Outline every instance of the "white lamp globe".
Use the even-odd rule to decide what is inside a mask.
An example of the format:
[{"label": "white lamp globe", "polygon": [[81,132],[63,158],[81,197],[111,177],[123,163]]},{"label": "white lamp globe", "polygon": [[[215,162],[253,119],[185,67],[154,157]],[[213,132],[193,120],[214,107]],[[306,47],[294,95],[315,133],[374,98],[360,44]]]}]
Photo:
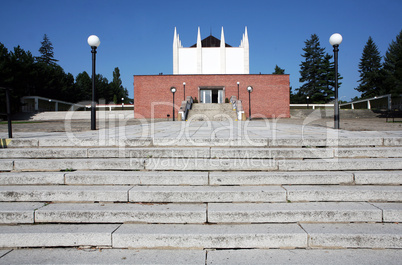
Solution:
[{"label": "white lamp globe", "polygon": [[89,46],[94,47],[98,47],[100,44],[100,40],[96,35],[93,35],[89,36],[87,41],[89,45]]},{"label": "white lamp globe", "polygon": [[176,88],[175,87],[171,87],[171,92],[174,93],[176,92]]},{"label": "white lamp globe", "polygon": [[338,33],[336,33],[332,35],[331,36],[329,40],[329,41],[332,46],[339,45],[341,44],[343,39],[341,35]]},{"label": "white lamp globe", "polygon": [[250,93],[251,92],[253,91],[253,87],[252,86],[248,86],[247,89]]}]

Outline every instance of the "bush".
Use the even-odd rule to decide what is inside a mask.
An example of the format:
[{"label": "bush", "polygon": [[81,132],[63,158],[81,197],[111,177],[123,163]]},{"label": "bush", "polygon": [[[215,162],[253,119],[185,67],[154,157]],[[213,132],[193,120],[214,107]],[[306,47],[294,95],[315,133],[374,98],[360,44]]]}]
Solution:
[{"label": "bush", "polygon": [[225,103],[229,103],[229,99],[227,98],[225,98]]}]

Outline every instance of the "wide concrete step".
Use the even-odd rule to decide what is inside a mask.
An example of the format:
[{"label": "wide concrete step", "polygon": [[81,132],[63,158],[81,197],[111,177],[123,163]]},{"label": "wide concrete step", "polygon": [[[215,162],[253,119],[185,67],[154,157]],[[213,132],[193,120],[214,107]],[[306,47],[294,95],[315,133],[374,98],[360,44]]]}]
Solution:
[{"label": "wide concrete step", "polygon": [[363,223],[361,224],[262,224],[240,225],[157,225],[123,224],[118,230],[113,233],[113,247],[124,248],[236,248],[311,248],[402,248],[402,224],[369,224]]},{"label": "wide concrete step", "polygon": [[[316,203],[267,203],[255,204],[245,203],[241,204],[213,203],[208,204],[208,221],[211,223],[281,223],[304,222],[383,222],[383,212],[380,203],[377,207],[368,203],[352,203],[348,202],[344,203],[322,202]],[[398,203],[388,204],[384,207],[388,210],[384,213],[387,220],[394,219],[390,222],[398,222],[398,219],[402,219],[402,204]]]},{"label": "wide concrete step", "polygon": [[374,186],[370,185],[358,186],[341,186],[335,185],[331,186],[319,185],[251,186],[70,186],[66,185],[58,186],[0,186],[0,202],[135,202],[164,203],[177,202],[181,203],[228,202],[321,202],[329,201],[336,202],[402,202],[402,186]]},{"label": "wide concrete step", "polygon": [[295,224],[281,224],[239,225],[162,225],[123,224],[118,230],[113,233],[113,247],[122,248],[190,248],[194,249],[215,248],[282,248],[286,247],[299,248],[307,247],[307,235],[301,227]]},{"label": "wide concrete step", "polygon": [[296,249],[289,250],[285,249],[258,249],[224,250],[210,249],[212,250],[172,250],[152,249],[148,250],[142,249],[103,249],[100,251],[88,251],[87,249],[75,248],[49,248],[45,249],[31,248],[26,249],[0,250],[0,263],[7,264],[109,264],[135,264],[133,265],[156,264],[216,265],[229,264],[253,264],[258,265],[267,264],[267,260],[271,264],[311,264],[315,265],[330,264],[336,265],[355,264],[384,264],[395,265],[399,264],[401,250],[395,249]]},{"label": "wide concrete step", "polygon": [[106,159],[94,158],[86,159],[28,159],[0,160],[0,165],[3,171],[51,171],[94,170],[144,170],[167,171],[171,170],[190,171],[212,171],[216,170],[239,171],[315,171],[368,170],[398,170],[402,169],[402,159],[396,158],[360,158],[340,159],[336,158],[328,159],[244,159],[201,159],[197,158],[193,159],[189,158],[110,158]]},{"label": "wide concrete step", "polygon": [[227,159],[195,159],[179,158],[175,159],[161,158],[157,159],[152,158],[144,160],[144,170],[184,170],[189,171],[206,170],[211,171],[215,170],[240,171],[330,171],[353,170],[398,170],[402,169],[402,159],[394,158],[390,158],[386,159],[382,158],[375,159],[371,158],[351,159],[309,159],[305,160],[299,159]]},{"label": "wide concrete step", "polygon": [[0,248],[27,247],[50,247],[87,246],[110,247],[112,246],[112,233],[121,225],[115,224],[86,224],[80,225],[70,224],[68,225],[54,224],[36,225],[6,225],[0,226]]},{"label": "wide concrete step", "polygon": [[402,203],[362,203],[340,202],[284,203],[213,203],[203,204],[199,203],[185,204],[164,204],[150,203],[144,204],[128,203],[53,203],[49,204],[26,202],[0,202],[0,224],[44,223],[162,223],[181,224],[188,223],[201,224],[206,222],[213,223],[265,223],[330,222],[402,222]]},{"label": "wide concrete step", "polygon": [[310,186],[298,185],[290,186],[286,185],[284,186],[224,186],[165,186],[167,187],[159,186],[137,186],[130,189],[129,194],[130,201],[135,202],[287,202],[304,202],[313,201],[322,202],[329,201],[338,202],[343,201],[348,202],[364,202],[368,201],[377,202],[402,202],[402,186],[328,186],[320,185]]},{"label": "wide concrete step", "polygon": [[286,202],[286,191],[282,188],[278,186],[249,186],[245,187],[215,186],[169,186],[165,187],[161,186],[135,186],[129,192],[129,197],[131,202],[179,202],[183,203],[194,202]]},{"label": "wide concrete step", "polygon": [[134,223],[177,223],[181,224],[188,223],[204,223],[207,221],[206,212],[207,204],[143,204],[97,203],[90,204],[86,203],[81,204],[63,203],[56,203],[47,205],[35,211],[35,222],[38,223],[125,223],[129,222]]},{"label": "wide concrete step", "polygon": [[184,185],[190,185],[194,186],[201,185],[208,185],[208,172],[202,172],[156,171],[67,171],[65,172],[6,172],[0,173],[0,185],[84,185],[151,185],[155,186]]},{"label": "wide concrete step", "polygon": [[282,187],[287,190],[287,200],[291,202],[318,201],[338,201],[361,202],[402,202],[402,186],[347,186],[308,186],[310,185],[302,186],[286,186],[288,185]]},{"label": "wide concrete step", "polygon": [[19,148],[9,149],[5,149],[0,152],[0,158],[8,159],[13,158],[23,158],[34,159],[49,158],[53,159],[58,158],[75,158],[79,159],[86,158],[208,158],[259,159],[263,158],[268,159],[278,159],[319,158],[323,159],[328,158],[397,158],[402,157],[402,147],[343,148],[269,148],[265,147],[255,148],[220,148],[212,147],[213,148],[204,147],[193,148],[163,147],[147,148],[50,148],[29,148],[25,149]]},{"label": "wide concrete step", "polygon": [[328,147],[379,147],[383,146],[388,147],[402,147],[402,137],[363,137],[365,138],[351,137],[307,138],[282,138],[278,137],[270,138],[256,138],[252,137],[247,139],[241,138],[237,139],[223,138],[190,138],[185,136],[173,138],[133,138],[129,139],[121,138],[110,138],[106,139],[102,138],[78,138],[74,137],[68,138],[24,138],[2,139],[1,143],[1,147],[6,148],[37,147],[88,147],[88,148],[113,146],[124,147],[143,147],[182,146],[193,147],[197,146],[204,147],[209,147],[213,146],[226,147],[230,146],[235,147]]},{"label": "wide concrete step", "polygon": [[167,224],[81,224],[7,225],[0,226],[0,247],[4,248],[25,247],[67,247],[88,246],[122,248],[158,248],[197,249],[224,249],[257,248],[261,249],[274,248],[374,248],[395,249],[402,248],[402,225],[394,223],[379,224],[375,223],[329,224],[318,223],[314,224],[301,223],[303,224],[271,224],[227,225]]},{"label": "wide concrete step", "polygon": [[272,185],[335,185],[343,184],[355,185],[402,185],[402,171],[397,170],[393,171],[305,171],[277,172],[237,171],[224,172],[220,171],[204,172],[206,171],[89,171],[45,172],[4,172],[0,173],[0,185],[111,185],[141,185],[164,186],[176,186],[180,185],[201,186],[205,185],[220,186],[249,186]]},{"label": "wide concrete step", "polygon": [[0,202],[99,202],[97,201],[106,202],[128,202],[128,191],[133,187],[129,186],[0,186]]}]

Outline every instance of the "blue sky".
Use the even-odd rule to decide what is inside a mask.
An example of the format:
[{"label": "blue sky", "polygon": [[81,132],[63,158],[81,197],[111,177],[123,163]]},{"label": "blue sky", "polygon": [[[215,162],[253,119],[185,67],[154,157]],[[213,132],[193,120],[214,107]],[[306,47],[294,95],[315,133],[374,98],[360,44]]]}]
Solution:
[{"label": "blue sky", "polygon": [[318,34],[322,46],[332,55],[332,48],[328,41],[330,35],[337,32],[343,35],[343,42],[340,47],[339,60],[339,71],[344,78],[339,91],[339,98],[346,101],[360,93],[353,89],[357,87],[359,78],[358,66],[364,46],[370,35],[378,46],[380,53],[384,55],[390,43],[402,29],[402,0],[384,0],[380,1],[366,0],[335,0],[273,1],[265,0],[231,1],[209,0],[196,1],[122,0],[0,0],[0,40],[9,50],[18,45],[37,56],[43,35],[47,34],[54,46],[54,55],[66,72],[71,72],[74,76],[83,71],[91,72],[91,50],[87,43],[88,35],[97,34],[101,41],[97,56],[97,71],[111,81],[114,68],[119,67],[123,84],[133,97],[133,75],[163,74],[172,74],[172,48],[174,27],[177,27],[183,47],[196,43],[197,27],[201,27],[201,37],[205,38],[211,33],[220,39],[220,28],[224,27],[226,42],[233,46],[239,46],[245,26],[247,26],[250,44],[250,73],[258,73],[269,74],[273,72],[276,64],[290,74],[290,81],[294,91],[299,85],[301,56],[305,41],[313,34]]}]

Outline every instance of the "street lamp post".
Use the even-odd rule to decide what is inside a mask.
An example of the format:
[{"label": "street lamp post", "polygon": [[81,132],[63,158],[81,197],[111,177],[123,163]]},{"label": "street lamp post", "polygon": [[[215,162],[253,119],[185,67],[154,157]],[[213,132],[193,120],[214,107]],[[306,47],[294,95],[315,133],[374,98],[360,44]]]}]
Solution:
[{"label": "street lamp post", "polygon": [[239,86],[240,82],[237,82],[238,94],[237,100],[239,100]]},{"label": "street lamp post", "polygon": [[339,46],[341,43],[343,39],[341,35],[338,33],[332,34],[329,40],[330,44],[333,46],[334,50],[334,58],[335,78],[335,95],[334,114],[334,129],[339,129],[339,112],[338,91],[338,56]]},{"label": "street lamp post", "polygon": [[248,86],[247,88],[249,95],[249,118],[250,122],[252,120],[251,115],[251,92],[253,91],[253,87],[252,86]]},{"label": "street lamp post", "polygon": [[309,96],[306,97],[307,105],[307,109],[309,109]]},{"label": "street lamp post", "polygon": [[173,96],[173,121],[175,121],[175,106],[174,99],[174,95],[176,91],[176,88],[175,87],[171,87],[170,90],[172,92]]},{"label": "street lamp post", "polygon": [[124,98],[121,98],[122,102],[122,110],[124,110]]},{"label": "street lamp post", "polygon": [[91,130],[96,130],[96,112],[95,93],[95,67],[97,48],[100,44],[100,42],[99,38],[95,35],[90,35],[92,36],[89,36],[87,41],[89,45],[92,49],[91,54],[92,52],[92,93],[91,112]]},{"label": "street lamp post", "polygon": [[184,102],[186,99],[185,92],[185,88],[186,84],[187,83],[183,82],[184,94]]}]

